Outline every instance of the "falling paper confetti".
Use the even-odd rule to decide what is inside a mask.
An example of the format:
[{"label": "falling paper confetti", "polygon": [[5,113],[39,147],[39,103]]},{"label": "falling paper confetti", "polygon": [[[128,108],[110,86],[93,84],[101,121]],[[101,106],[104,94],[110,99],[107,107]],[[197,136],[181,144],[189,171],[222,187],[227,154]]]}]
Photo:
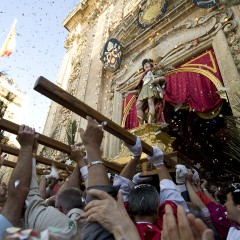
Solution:
[{"label": "falling paper confetti", "polygon": [[53,165],[52,164],[50,176],[53,178],[58,179],[59,177],[58,171],[56,167]]},{"label": "falling paper confetti", "polygon": [[71,165],[72,163],[73,162],[69,159],[64,163],[67,165]]},{"label": "falling paper confetti", "polygon": [[19,186],[20,180],[16,180],[15,183],[15,188],[17,188],[18,184]]},{"label": "falling paper confetti", "polygon": [[182,103],[179,103],[176,105],[175,106],[174,108],[175,112],[179,110],[182,106]]},{"label": "falling paper confetti", "polygon": [[229,90],[229,88],[225,87],[221,87],[217,90],[219,91],[223,91],[228,92]]}]

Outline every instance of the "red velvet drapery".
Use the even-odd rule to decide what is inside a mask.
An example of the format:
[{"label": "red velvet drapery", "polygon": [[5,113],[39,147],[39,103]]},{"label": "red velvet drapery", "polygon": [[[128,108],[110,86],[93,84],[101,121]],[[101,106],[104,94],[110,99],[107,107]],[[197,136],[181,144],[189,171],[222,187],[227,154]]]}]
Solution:
[{"label": "red velvet drapery", "polygon": [[203,71],[205,75],[212,75],[218,79],[222,84],[222,79],[213,50],[209,50],[209,51],[177,68],[180,69],[187,69],[187,72],[179,72],[171,74],[166,76],[167,82],[166,87],[166,91],[165,100],[175,105],[184,104],[188,104],[190,108],[197,112],[202,113],[209,113],[213,112],[221,106],[222,100],[216,91],[218,91],[216,87],[210,79],[206,76],[199,72],[199,70]]},{"label": "red velvet drapery", "polygon": [[[166,87],[166,91],[165,100],[169,102],[174,105],[189,105],[190,108],[198,114],[201,114],[201,117],[204,117],[204,114],[214,117],[220,108],[222,104],[222,100],[218,94],[216,93],[217,89],[213,82],[214,80],[220,82],[222,85],[222,80],[219,68],[214,53],[212,49],[211,49],[201,55],[182,65],[177,68],[175,73],[172,73],[166,76],[167,82]],[[124,100],[123,113],[123,117],[122,126],[129,130],[138,126],[136,106],[136,98],[131,94]],[[185,72],[180,72],[183,70]]]},{"label": "red velvet drapery", "polygon": [[137,118],[136,101],[136,97],[134,94],[130,94],[124,99],[123,108],[123,112],[122,117],[123,115],[122,122],[122,127],[126,128],[127,129],[132,129],[139,126]]}]

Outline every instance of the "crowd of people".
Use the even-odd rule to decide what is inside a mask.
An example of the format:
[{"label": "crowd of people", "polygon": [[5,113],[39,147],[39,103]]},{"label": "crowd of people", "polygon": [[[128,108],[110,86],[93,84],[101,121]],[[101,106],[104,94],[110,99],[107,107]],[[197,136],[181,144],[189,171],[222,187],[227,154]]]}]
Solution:
[{"label": "crowd of people", "polygon": [[[37,178],[35,154],[37,150],[38,136],[32,128],[24,125],[20,126],[17,139],[21,147],[16,166],[13,171],[8,184],[0,183],[0,239],[85,239],[92,240],[97,239],[138,240],[143,239],[150,240],[184,240],[201,239],[205,240],[220,239],[235,240],[240,239],[240,184],[232,183],[222,191],[216,186],[209,186],[206,180],[201,181],[198,172],[193,169],[188,169],[183,165],[176,165],[176,179],[173,180],[164,164],[164,155],[160,148],[153,147],[153,156],[148,156],[148,161],[154,165],[158,174],[158,184],[153,184],[154,180],[150,177],[142,177],[140,173],[136,173],[142,152],[141,139],[137,137],[135,146],[125,144],[133,155],[120,174],[116,174],[113,180],[109,179],[107,170],[103,164],[101,146],[104,133],[104,123],[102,126],[92,118],[87,117],[88,124],[85,130],[80,129],[80,135],[86,150],[87,156],[75,146],[71,146],[71,159],[77,163],[73,172],[66,180],[58,179],[52,181],[45,177]],[[1,157],[0,165],[4,163],[5,158]]]}]

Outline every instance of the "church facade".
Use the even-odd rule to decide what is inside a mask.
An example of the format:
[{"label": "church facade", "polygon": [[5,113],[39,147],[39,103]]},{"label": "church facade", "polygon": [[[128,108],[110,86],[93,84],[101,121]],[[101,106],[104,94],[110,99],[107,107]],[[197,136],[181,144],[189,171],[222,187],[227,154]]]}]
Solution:
[{"label": "church facade", "polygon": [[[197,111],[201,117],[210,119],[220,114],[221,108],[221,100],[229,104],[234,115],[238,114],[234,107],[239,104],[237,96],[240,90],[240,81],[239,77],[240,65],[240,31],[239,27],[240,13],[240,7],[236,6],[230,8],[222,6],[198,6],[197,1],[181,0],[140,0],[82,0],[78,5],[67,17],[63,23],[69,34],[65,42],[66,52],[59,76],[58,85],[74,96],[120,125],[126,127],[127,121],[132,121],[136,123],[136,119],[128,119],[131,114],[131,109],[135,107],[136,98],[130,97],[126,100],[124,93],[134,88],[140,73],[143,59],[153,59],[156,64],[176,67],[171,74],[183,74],[188,71],[203,76],[213,84],[219,97],[207,111],[204,107]],[[43,134],[66,143],[66,130],[69,122],[75,120],[83,129],[86,125],[86,121],[56,103],[52,102]],[[111,158],[117,155],[120,150],[120,141],[110,134],[106,133],[104,140],[104,155]],[[183,93],[177,91],[181,86],[173,79],[166,79],[173,82],[172,88],[167,89],[167,100],[176,109],[182,100],[175,99],[176,95]],[[195,110],[191,105],[197,94],[192,92],[192,101],[187,93],[191,112]],[[80,138],[77,134],[75,142],[80,142]],[[191,82],[184,82],[187,87],[191,86]],[[203,90],[203,95],[207,93]]]}]

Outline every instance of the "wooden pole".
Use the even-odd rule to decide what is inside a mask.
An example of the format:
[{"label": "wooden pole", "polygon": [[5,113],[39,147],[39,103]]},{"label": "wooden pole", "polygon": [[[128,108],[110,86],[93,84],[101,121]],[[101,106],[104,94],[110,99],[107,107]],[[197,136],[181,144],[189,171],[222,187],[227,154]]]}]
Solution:
[{"label": "wooden pole", "polygon": [[[136,141],[136,136],[132,134],[123,128],[95,110],[73,96],[59,87],[43,77],[39,77],[35,84],[34,89],[35,90],[68,109],[75,113],[84,118],[87,116],[91,117],[95,119],[100,123],[106,121],[107,124],[104,129],[118,138],[131,145],[134,145]],[[142,147],[144,152],[149,155],[153,156],[153,150],[151,146],[146,143],[142,141]]]},{"label": "wooden pole", "polygon": [[[71,147],[61,142],[48,137],[39,133],[38,143],[46,146],[57,150],[68,154],[71,154]],[[18,133],[19,125],[5,119],[1,118],[0,121],[0,129],[17,135]]]},{"label": "wooden pole", "polygon": [[[3,165],[7,167],[14,168],[16,167],[16,163],[11,161],[5,160],[4,159]],[[50,171],[45,171],[47,172],[43,171],[45,170],[37,169],[37,174],[40,175],[46,175],[50,174]]]},{"label": "wooden pole", "polygon": [[[61,169],[66,170],[66,167],[71,171],[75,170],[73,166],[69,166],[59,162],[49,159],[43,157],[38,155],[36,155],[35,158],[38,163],[44,164],[50,166],[52,166],[53,163],[57,168]],[[2,152],[10,154],[16,156],[18,156],[20,151],[19,149],[11,147],[7,145],[3,144],[0,143],[0,147]]]}]

